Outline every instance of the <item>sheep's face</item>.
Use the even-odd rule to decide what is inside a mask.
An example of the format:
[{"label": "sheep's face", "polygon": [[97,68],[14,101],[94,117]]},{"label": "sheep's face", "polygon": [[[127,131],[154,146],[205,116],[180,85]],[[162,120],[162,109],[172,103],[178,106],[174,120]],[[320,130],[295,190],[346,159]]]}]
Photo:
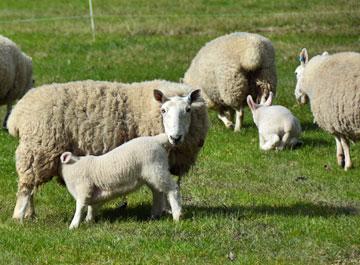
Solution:
[{"label": "sheep's face", "polygon": [[168,137],[169,141],[172,145],[177,145],[182,143],[188,133],[191,122],[191,107],[192,103],[196,101],[200,96],[200,90],[193,91],[184,97],[179,97],[179,96],[167,98],[162,92],[158,90],[154,90],[154,96],[156,100],[162,103],[160,110],[162,116],[165,133]]},{"label": "sheep's face", "polygon": [[308,98],[307,96],[302,89],[302,80],[305,68],[308,62],[308,56],[306,48],[303,48],[301,52],[299,57],[300,65],[296,68],[295,72],[296,78],[297,84],[296,82],[295,94],[296,100],[301,104],[306,104],[308,100]]}]

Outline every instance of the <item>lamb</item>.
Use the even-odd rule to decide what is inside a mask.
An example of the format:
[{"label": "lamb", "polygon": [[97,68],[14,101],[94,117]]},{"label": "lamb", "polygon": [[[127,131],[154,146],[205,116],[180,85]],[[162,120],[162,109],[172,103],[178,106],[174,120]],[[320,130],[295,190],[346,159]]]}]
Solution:
[{"label": "lamb", "polygon": [[320,127],[334,136],[336,141],[337,157],[337,163],[346,170],[352,167],[349,144],[350,140],[355,141],[360,140],[360,110],[359,106],[360,102],[360,53],[352,52],[343,52],[330,55],[326,52],[321,55],[315,56],[309,60],[307,51],[304,47],[300,54],[300,65],[296,68],[297,78],[295,93],[298,102],[306,96],[309,98],[314,120]]},{"label": "lamb", "polygon": [[184,75],[183,82],[202,89],[202,94],[209,107],[219,112],[218,117],[225,125],[228,128],[232,128],[234,112],[236,113],[234,131],[240,131],[243,121],[244,114],[243,110],[246,100],[247,95],[252,95],[259,102],[264,103],[271,91],[276,94],[277,77],[275,63],[275,52],[270,40],[260,35],[251,33],[238,32],[219,37],[207,43],[198,53],[192,61],[190,66]]},{"label": "lamb", "polygon": [[[169,154],[169,162],[171,175],[183,176],[195,162],[197,155],[204,144],[209,125],[206,105],[199,93],[192,93],[193,88],[188,85],[159,80],[128,84],[113,82],[87,80],[60,84],[45,85],[31,90],[17,103],[8,120],[9,133],[20,138],[16,153],[16,167],[19,177],[17,199],[14,211],[13,218],[21,220],[25,217],[34,216],[33,194],[36,188],[58,175],[59,157],[64,151],[71,151],[75,156],[88,155],[101,155],[136,137],[157,135],[165,131],[169,137],[169,142],[174,145]],[[194,96],[191,105],[183,101],[190,95]]]},{"label": "lamb", "polygon": [[160,134],[156,136],[141,137],[136,138],[124,144],[101,156],[76,156],[69,152],[63,153],[60,158],[61,162],[60,171],[68,189],[76,201],[76,210],[72,221],[69,228],[71,229],[79,227],[82,211],[87,206],[88,210],[87,212],[86,221],[92,221],[94,216],[96,207],[109,200],[117,196],[125,194],[137,189],[145,183],[153,191],[153,201],[152,216],[157,216],[161,214],[163,210],[162,199],[162,193],[167,195],[174,221],[178,221],[181,214],[180,194],[176,182],[172,179],[169,171],[168,152],[171,147],[166,134]]},{"label": "lamb", "polygon": [[4,119],[3,123],[3,127],[6,128],[6,122],[10,113],[14,101],[20,98],[31,88],[33,84],[32,73],[32,59],[20,50],[13,41],[5,37],[0,35],[0,105],[7,105],[7,112]]},{"label": "lamb", "polygon": [[250,94],[247,98],[248,105],[252,113],[254,122],[258,128],[259,132],[259,139],[260,149],[265,150],[269,150],[274,149],[281,150],[287,147],[292,148],[301,143],[298,139],[301,133],[301,126],[299,120],[285,107],[278,105],[271,106],[273,97],[272,91],[267,100],[264,104],[256,104]]}]

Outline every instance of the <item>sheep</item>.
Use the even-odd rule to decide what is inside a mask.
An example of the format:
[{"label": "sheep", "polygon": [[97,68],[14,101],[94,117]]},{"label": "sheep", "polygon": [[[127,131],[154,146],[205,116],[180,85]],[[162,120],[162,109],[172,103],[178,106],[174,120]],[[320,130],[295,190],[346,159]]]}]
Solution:
[{"label": "sheep", "polygon": [[6,128],[6,123],[10,113],[14,101],[20,98],[31,88],[33,84],[32,73],[32,59],[20,50],[14,42],[9,39],[5,37],[0,35],[0,105],[7,105],[7,111],[3,123],[3,128],[7,129]]},{"label": "sheep", "polygon": [[256,104],[250,94],[247,98],[248,105],[252,113],[254,122],[258,128],[259,132],[259,139],[260,149],[267,151],[273,149],[281,150],[287,147],[292,148],[301,143],[298,139],[301,133],[301,126],[299,121],[291,112],[291,111],[284,107],[279,105],[272,106],[273,93],[271,92],[266,102],[262,104]]},{"label": "sheep", "polygon": [[58,175],[59,156],[66,151],[70,151],[75,155],[101,155],[134,138],[141,136],[152,136],[166,131],[170,142],[174,147],[170,150],[169,161],[171,175],[183,176],[195,162],[198,154],[204,144],[209,125],[206,104],[199,93],[194,93],[194,100],[191,106],[183,105],[183,97],[188,96],[193,90],[192,86],[159,80],[128,84],[113,82],[87,80],[60,84],[51,84],[32,89],[19,101],[11,113],[8,122],[9,133],[20,138],[16,153],[16,168],[19,176],[17,200],[13,215],[16,220],[34,216],[33,194],[36,188]]},{"label": "sheep", "polygon": [[[228,129],[234,127],[234,131],[238,132],[241,129],[244,115],[243,108],[246,103],[246,96],[250,94],[262,103],[266,100],[270,91],[276,92],[277,77],[275,63],[275,52],[270,40],[260,35],[251,33],[241,32],[237,32],[219,37],[207,43],[198,53],[192,61],[190,66],[184,75],[183,82],[202,89],[204,98],[209,107],[219,112],[218,117]],[[235,113],[235,127],[232,121]]]},{"label": "sheep", "polygon": [[71,229],[79,227],[82,210],[87,206],[88,210],[87,212],[86,221],[92,221],[97,207],[103,203],[118,196],[131,192],[145,184],[153,191],[153,198],[152,217],[157,216],[161,214],[163,209],[162,194],[167,195],[174,221],[179,221],[181,213],[180,193],[176,183],[171,177],[169,170],[168,155],[168,151],[171,147],[166,134],[158,134],[160,135],[135,138],[105,154],[100,156],[76,156],[69,152],[63,153],[60,158],[61,164],[60,171],[68,189],[76,201],[76,210],[72,221],[69,228]]},{"label": "sheep", "polygon": [[298,101],[301,101],[305,96],[309,98],[310,103],[315,122],[324,130],[335,136],[337,162],[339,166],[344,167],[345,171],[352,167],[349,144],[350,140],[355,142],[360,139],[360,110],[359,106],[360,100],[360,53],[352,52],[342,52],[330,55],[326,52],[321,55],[315,56],[309,60],[308,54],[305,47],[300,54],[300,65],[296,68],[297,80],[295,94]]}]

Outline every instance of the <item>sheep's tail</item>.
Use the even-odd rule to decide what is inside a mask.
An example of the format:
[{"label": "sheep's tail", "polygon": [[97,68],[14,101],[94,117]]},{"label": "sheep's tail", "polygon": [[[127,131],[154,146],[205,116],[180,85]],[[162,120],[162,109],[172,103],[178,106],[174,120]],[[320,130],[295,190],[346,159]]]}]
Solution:
[{"label": "sheep's tail", "polygon": [[17,125],[16,118],[16,112],[13,110],[10,114],[8,118],[6,126],[8,130],[9,134],[15,137],[19,137],[19,129]]}]

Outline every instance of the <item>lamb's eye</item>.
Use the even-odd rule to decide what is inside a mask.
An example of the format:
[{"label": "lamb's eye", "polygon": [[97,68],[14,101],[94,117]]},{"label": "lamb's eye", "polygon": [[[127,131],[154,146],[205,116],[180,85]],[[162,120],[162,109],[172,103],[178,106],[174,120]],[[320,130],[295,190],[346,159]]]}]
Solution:
[{"label": "lamb's eye", "polygon": [[163,114],[167,112],[166,111],[165,109],[161,109],[161,113]]},{"label": "lamb's eye", "polygon": [[186,109],[186,112],[190,112],[191,108],[190,107],[186,107],[185,111]]}]

